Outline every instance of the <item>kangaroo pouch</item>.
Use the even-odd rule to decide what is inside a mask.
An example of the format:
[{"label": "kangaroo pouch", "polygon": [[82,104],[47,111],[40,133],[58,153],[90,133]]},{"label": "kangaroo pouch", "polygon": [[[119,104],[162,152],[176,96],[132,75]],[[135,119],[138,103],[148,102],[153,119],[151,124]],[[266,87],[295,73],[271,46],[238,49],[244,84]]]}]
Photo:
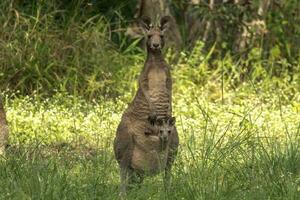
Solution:
[{"label": "kangaroo pouch", "polygon": [[133,151],[131,163],[131,167],[136,170],[142,173],[155,174],[159,172],[166,167],[168,148],[161,152],[161,144],[160,140],[158,136],[147,136],[144,134],[136,134],[134,138],[135,138],[135,145]]},{"label": "kangaroo pouch", "polygon": [[165,169],[167,161],[167,150],[166,150],[162,152],[155,151],[157,150],[146,151],[136,146],[133,151],[133,154],[131,162],[131,167],[136,170],[142,173],[145,173],[149,175],[154,175]]}]

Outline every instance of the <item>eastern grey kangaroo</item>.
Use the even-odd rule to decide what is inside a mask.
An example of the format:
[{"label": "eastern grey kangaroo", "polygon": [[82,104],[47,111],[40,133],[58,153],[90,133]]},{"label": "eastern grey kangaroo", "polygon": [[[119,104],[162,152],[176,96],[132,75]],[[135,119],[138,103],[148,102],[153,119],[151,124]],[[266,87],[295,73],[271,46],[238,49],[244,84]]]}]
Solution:
[{"label": "eastern grey kangaroo", "polygon": [[[169,65],[164,60],[161,50],[164,45],[164,34],[167,29],[170,18],[166,16],[160,20],[160,24],[152,24],[150,17],[144,17],[140,22],[142,30],[144,30],[147,49],[147,57],[142,71],[139,77],[139,88],[133,100],[123,114],[121,121],[117,129],[116,136],[114,142],[114,153],[120,167],[121,188],[121,194],[125,194],[128,186],[136,181],[141,182],[144,174],[152,175],[164,170],[166,182],[169,182],[171,167],[174,161],[176,155],[179,142],[178,135],[175,125],[175,121],[172,117],[172,82]],[[159,135],[155,134],[158,129],[161,130],[167,127],[172,130],[168,138],[166,151],[161,151],[161,141]]]}]

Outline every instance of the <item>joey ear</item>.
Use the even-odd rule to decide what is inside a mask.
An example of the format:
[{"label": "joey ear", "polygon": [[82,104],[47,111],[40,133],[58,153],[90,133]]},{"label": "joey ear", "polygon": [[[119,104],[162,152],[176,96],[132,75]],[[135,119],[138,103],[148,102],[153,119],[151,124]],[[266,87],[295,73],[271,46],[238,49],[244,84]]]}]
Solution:
[{"label": "joey ear", "polygon": [[153,126],[154,126],[157,120],[157,117],[155,116],[148,116],[147,120],[148,120],[149,123]]},{"label": "joey ear", "polygon": [[176,118],[175,117],[171,117],[171,119],[170,117],[168,121],[170,126],[174,126],[176,121]]},{"label": "joey ear", "polygon": [[152,133],[149,132],[144,132],[145,135],[148,136]]},{"label": "joey ear", "polygon": [[169,28],[171,21],[171,17],[169,16],[165,16],[161,18],[160,24],[160,28],[163,33]]},{"label": "joey ear", "polygon": [[144,32],[146,32],[150,30],[151,24],[151,18],[147,16],[142,16],[140,20],[140,25]]}]

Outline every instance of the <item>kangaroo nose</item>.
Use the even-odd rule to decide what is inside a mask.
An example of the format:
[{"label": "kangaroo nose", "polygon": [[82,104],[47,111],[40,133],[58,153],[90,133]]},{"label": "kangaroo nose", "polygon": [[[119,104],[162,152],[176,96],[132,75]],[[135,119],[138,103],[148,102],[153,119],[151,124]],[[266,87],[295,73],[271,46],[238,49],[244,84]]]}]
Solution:
[{"label": "kangaroo nose", "polygon": [[166,141],[167,139],[167,135],[163,135],[162,137],[163,141]]},{"label": "kangaroo nose", "polygon": [[154,43],[153,46],[153,47],[158,48],[159,46],[159,44],[158,43]]}]

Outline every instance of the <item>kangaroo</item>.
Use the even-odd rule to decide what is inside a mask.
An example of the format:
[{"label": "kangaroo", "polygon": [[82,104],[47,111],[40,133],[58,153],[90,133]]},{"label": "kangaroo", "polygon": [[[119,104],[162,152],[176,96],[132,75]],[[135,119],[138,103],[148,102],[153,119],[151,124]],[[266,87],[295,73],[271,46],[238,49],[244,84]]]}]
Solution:
[{"label": "kangaroo", "polygon": [[[144,135],[133,135],[131,139],[130,147],[124,152],[127,153],[128,157],[124,157],[119,160],[118,161],[120,165],[120,179],[121,177],[120,194],[122,198],[126,193],[127,188],[133,186],[133,184],[141,184],[143,181],[145,175],[155,175],[160,172],[164,170],[164,184],[166,188],[170,185],[171,171],[171,167],[174,161],[174,158],[177,153],[178,140],[177,131],[175,125],[175,117],[166,117],[164,118],[155,119],[152,126],[144,132]],[[153,120],[149,118],[149,123],[153,121]]]},{"label": "kangaroo", "polygon": [[114,142],[114,150],[115,156],[120,168],[121,188],[121,195],[125,194],[128,185],[135,182],[134,174],[155,174],[164,169],[167,175],[170,171],[176,155],[179,142],[177,131],[175,125],[171,135],[168,139],[168,150],[164,159],[163,165],[157,164],[161,162],[159,159],[148,155],[149,152],[154,151],[158,152],[159,137],[153,134],[156,120],[172,116],[172,83],[170,69],[163,57],[161,50],[164,45],[164,34],[168,27],[169,17],[165,16],[160,20],[160,24],[151,24],[151,19],[148,17],[143,17],[140,23],[145,35],[147,50],[147,58],[139,78],[139,86],[136,94],[133,100],[123,114],[119,125],[117,129],[116,136]]},{"label": "kangaroo", "polygon": [[166,16],[161,19],[160,26],[151,24],[151,19],[148,17],[144,17],[141,22],[141,26],[144,31],[146,36],[147,53],[147,57],[142,71],[139,78],[139,87],[135,97],[133,101],[126,110],[124,115],[129,115],[137,119],[143,120],[147,120],[149,114],[153,121],[155,117],[171,116],[172,112],[172,83],[170,71],[169,66],[165,61],[162,54],[161,50],[164,46],[164,34],[168,27],[169,20],[170,20],[168,16]]},{"label": "kangaroo", "polygon": [[6,115],[4,110],[1,97],[0,98],[0,156],[3,155],[5,155],[5,149],[7,144],[8,136],[8,128],[6,119]]}]

